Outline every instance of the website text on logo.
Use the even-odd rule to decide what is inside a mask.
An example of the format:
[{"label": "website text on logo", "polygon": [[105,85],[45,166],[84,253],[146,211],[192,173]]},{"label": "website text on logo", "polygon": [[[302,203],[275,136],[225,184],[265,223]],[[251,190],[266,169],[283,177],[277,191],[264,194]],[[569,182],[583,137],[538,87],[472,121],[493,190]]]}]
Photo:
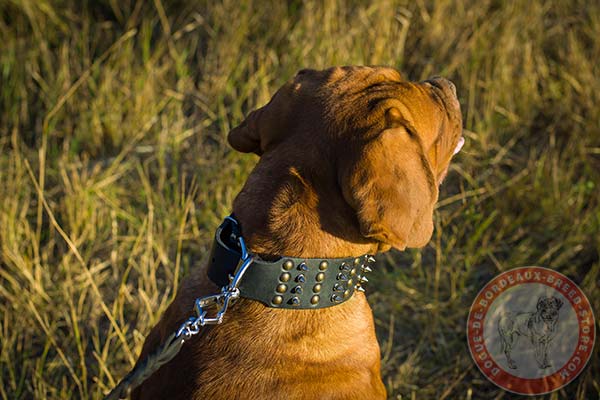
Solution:
[{"label": "website text on logo", "polygon": [[472,304],[467,323],[467,333],[469,348],[474,361],[485,376],[501,388],[515,393],[532,395],[546,393],[556,390],[572,381],[583,369],[591,356],[595,338],[594,316],[589,301],[579,287],[565,276],[555,271],[540,267],[523,267],[504,272],[492,280],[479,293]]}]

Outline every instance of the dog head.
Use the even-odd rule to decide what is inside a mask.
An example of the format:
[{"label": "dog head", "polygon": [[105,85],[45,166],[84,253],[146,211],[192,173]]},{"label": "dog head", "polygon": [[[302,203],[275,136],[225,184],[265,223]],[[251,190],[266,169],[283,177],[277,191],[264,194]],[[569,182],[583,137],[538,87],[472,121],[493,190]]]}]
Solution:
[{"label": "dog head", "polygon": [[551,296],[553,297],[539,297],[537,304],[537,310],[540,314],[543,320],[554,320],[558,318],[558,313],[563,304],[562,300],[558,298]]},{"label": "dog head", "polygon": [[395,69],[380,67],[336,67],[321,71],[303,70],[279,89],[268,104],[249,114],[243,123],[231,131],[227,139],[234,149],[244,152],[253,152],[264,157],[281,159],[280,166],[298,171],[312,171],[312,176],[332,176],[333,185],[339,189],[344,200],[354,211],[360,233],[370,241],[378,242],[380,250],[424,246],[429,240],[433,230],[433,209],[438,197],[438,187],[446,174],[451,159],[463,143],[461,113],[454,85],[446,79],[436,78],[421,82],[407,82]]}]

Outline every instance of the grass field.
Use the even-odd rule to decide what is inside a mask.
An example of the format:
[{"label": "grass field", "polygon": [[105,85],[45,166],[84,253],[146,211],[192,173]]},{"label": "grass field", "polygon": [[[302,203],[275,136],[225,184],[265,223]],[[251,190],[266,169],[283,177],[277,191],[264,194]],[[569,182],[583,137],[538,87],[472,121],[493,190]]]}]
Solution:
[{"label": "grass field", "polygon": [[[384,380],[391,399],[504,399],[516,397],[491,385],[472,363],[464,337],[468,308],[479,289],[495,274],[517,266],[540,265],[561,271],[581,286],[600,316],[600,3],[582,1],[320,1],[281,1],[0,0],[0,396],[4,399],[38,399],[99,398],[132,367],[146,335],[171,301],[182,277],[203,261],[215,229],[258,158],[233,152],[226,143],[226,134],[252,109],[267,102],[272,92],[301,68],[349,64],[379,64],[397,67],[414,81],[440,73],[456,82],[463,111],[467,142],[443,187],[433,239],[427,248],[380,256],[368,295],[376,317]],[[600,395],[600,356],[597,344],[591,363],[574,383],[543,399],[599,399]]]}]

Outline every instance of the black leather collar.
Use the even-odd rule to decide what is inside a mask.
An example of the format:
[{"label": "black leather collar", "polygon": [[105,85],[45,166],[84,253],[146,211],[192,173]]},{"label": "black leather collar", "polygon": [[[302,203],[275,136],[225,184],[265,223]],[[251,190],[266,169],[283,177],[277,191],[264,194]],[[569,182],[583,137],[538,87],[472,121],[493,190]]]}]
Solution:
[{"label": "black leather collar", "polygon": [[[356,257],[330,259],[326,258],[306,258],[282,257],[275,261],[264,261],[254,254],[254,259],[244,274],[238,287],[241,297],[257,300],[270,307],[278,308],[311,309],[330,307],[344,302],[351,298],[355,290],[365,290],[361,287],[367,280],[365,274],[371,271],[371,267],[375,260],[371,255]],[[240,263],[242,256],[238,238],[241,237],[241,231],[233,218],[229,217],[217,228],[209,261],[208,277],[220,287],[228,285]]]}]

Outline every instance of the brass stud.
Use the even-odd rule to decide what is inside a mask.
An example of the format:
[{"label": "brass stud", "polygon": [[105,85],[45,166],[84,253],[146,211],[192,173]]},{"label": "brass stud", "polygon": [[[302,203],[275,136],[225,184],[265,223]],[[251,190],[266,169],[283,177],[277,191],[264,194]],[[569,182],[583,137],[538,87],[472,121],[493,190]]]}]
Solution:
[{"label": "brass stud", "polygon": [[301,283],[305,283],[306,280],[304,274],[299,274],[295,279],[295,281]]},{"label": "brass stud", "polygon": [[283,299],[283,297],[278,295],[273,297],[272,302],[273,304],[278,305],[282,303]]},{"label": "brass stud", "polygon": [[321,291],[322,287],[322,285],[320,284],[315,284],[313,287],[313,292],[315,293],[319,293]]},{"label": "brass stud", "polygon": [[346,290],[345,290],[343,294],[344,298],[347,298],[350,294],[350,290],[348,289]]},{"label": "brass stud", "polygon": [[287,289],[287,285],[283,284],[279,284],[276,289],[277,292],[280,293],[285,293]]},{"label": "brass stud", "polygon": [[320,299],[320,296],[316,295],[312,296],[310,301],[313,305],[318,303]]},{"label": "brass stud", "polygon": [[354,265],[359,265],[361,263],[361,259],[359,258],[355,258],[354,261]]},{"label": "brass stud", "polygon": [[322,271],[323,271],[327,270],[328,266],[328,262],[326,261],[322,261],[319,266],[319,270]]},{"label": "brass stud", "polygon": [[289,273],[282,273],[280,276],[279,280],[282,282],[288,282],[290,280],[291,276]]},{"label": "brass stud", "polygon": [[302,286],[298,285],[299,286],[296,286],[293,290],[294,293],[300,295],[302,294],[303,290]]},{"label": "brass stud", "polygon": [[292,269],[294,264],[293,263],[291,260],[288,260],[284,262],[283,265],[284,270],[290,270]]},{"label": "brass stud", "polygon": [[354,268],[350,271],[351,275],[355,275],[357,271],[356,268]]},{"label": "brass stud", "polygon": [[321,272],[316,275],[316,280],[317,282],[321,282],[324,281],[325,277],[325,274]]},{"label": "brass stud", "polygon": [[293,297],[290,301],[291,304],[295,306],[298,306],[300,303],[300,299],[297,297]]},{"label": "brass stud", "polygon": [[298,265],[298,270],[304,271],[305,272],[309,270],[308,266],[303,262],[302,263]]},{"label": "brass stud", "polygon": [[349,285],[347,286],[352,286],[353,284],[353,280],[351,279],[349,279],[347,283]]}]

